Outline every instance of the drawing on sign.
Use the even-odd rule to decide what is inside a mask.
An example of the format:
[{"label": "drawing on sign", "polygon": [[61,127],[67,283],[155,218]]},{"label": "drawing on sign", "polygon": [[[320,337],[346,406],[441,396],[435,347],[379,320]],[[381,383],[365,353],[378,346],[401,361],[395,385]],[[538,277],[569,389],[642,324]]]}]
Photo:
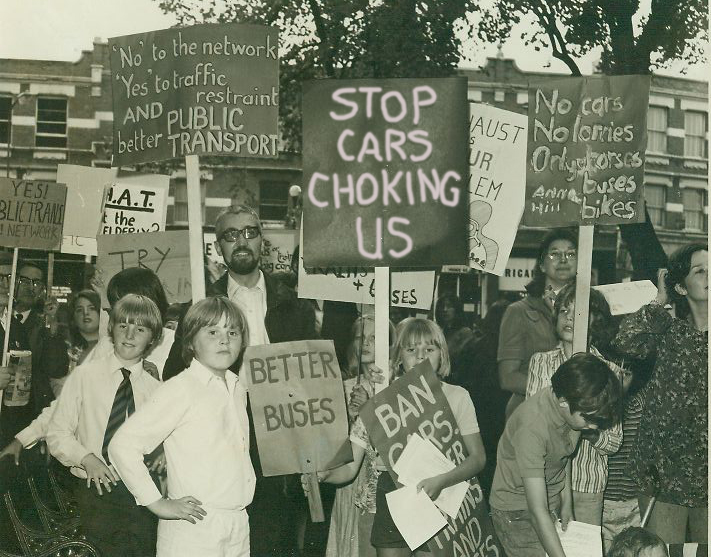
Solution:
[{"label": "drawing on sign", "polygon": [[469,261],[474,263],[483,269],[488,270],[492,269],[497,261],[498,249],[498,244],[493,240],[484,235],[482,231],[484,227],[489,221],[492,213],[492,209],[488,202],[480,201],[475,201],[470,203],[470,246]]},{"label": "drawing on sign", "polygon": [[647,132],[646,121],[650,81],[648,76],[596,76],[550,81],[529,89],[528,159],[524,223],[531,226],[551,226],[637,223],[644,221],[644,211],[641,205]]},{"label": "drawing on sign", "polygon": [[466,110],[466,82],[459,78],[442,79],[320,80],[304,84],[304,180],[306,184],[304,211],[304,256],[308,268],[325,266],[366,267],[370,266],[411,267],[464,262],[466,255],[466,209],[464,186],[466,175],[466,121],[460,117]]},{"label": "drawing on sign", "polygon": [[109,39],[114,114],[113,165],[117,166],[197,154],[225,154],[256,157],[277,157],[278,69],[278,41],[276,28],[229,23],[191,26]]}]

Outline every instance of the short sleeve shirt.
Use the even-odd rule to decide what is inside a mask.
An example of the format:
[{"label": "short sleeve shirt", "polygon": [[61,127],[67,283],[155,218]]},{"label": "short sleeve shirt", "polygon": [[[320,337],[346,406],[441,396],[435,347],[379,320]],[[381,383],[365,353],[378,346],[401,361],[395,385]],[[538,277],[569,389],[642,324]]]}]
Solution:
[{"label": "short sleeve shirt", "polygon": [[558,497],[564,486],[566,465],[577,445],[581,432],[571,429],[557,409],[558,403],[550,387],[546,387],[520,405],[509,419],[499,444],[497,454],[497,466],[493,482],[490,503],[496,509],[510,511],[528,509],[522,478],[544,478],[547,487],[549,508],[553,509],[558,506]]}]

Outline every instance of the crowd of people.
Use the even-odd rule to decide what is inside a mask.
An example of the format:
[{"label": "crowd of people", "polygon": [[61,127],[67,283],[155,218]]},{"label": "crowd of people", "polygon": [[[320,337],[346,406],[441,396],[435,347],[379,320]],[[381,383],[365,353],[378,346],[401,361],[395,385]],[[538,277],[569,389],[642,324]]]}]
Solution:
[{"label": "crowd of people", "polygon": [[[577,238],[565,229],[556,229],[544,237],[527,295],[516,302],[496,301],[478,326],[467,321],[461,300],[452,294],[440,297],[431,318],[407,317],[391,324],[388,370],[375,366],[375,325],[372,308],[298,298],[296,274],[277,276],[261,271],[262,226],[255,212],[244,205],[227,208],[215,221],[216,247],[228,270],[208,283],[206,300],[170,306],[157,275],[145,268],[126,268],[105,283],[99,272],[61,307],[46,293],[44,268],[28,261],[18,263],[14,292],[10,292],[11,252],[0,252],[0,307],[3,336],[9,298],[13,298],[8,350],[31,350],[32,375],[29,399],[22,405],[3,403],[0,413],[0,482],[4,487],[51,467],[74,497],[85,538],[104,556],[294,556],[308,553],[342,557],[399,557],[428,551],[409,549],[390,515],[385,496],[397,486],[372,443],[358,411],[383,383],[392,383],[427,359],[438,377],[466,449],[466,457],[448,472],[421,481],[417,487],[434,500],[447,487],[477,478],[489,503],[492,523],[500,544],[510,557],[565,556],[558,532],[573,519],[600,527],[606,556],[666,555],[665,543],[707,542],[708,411],[707,360],[708,253],[705,244],[686,245],[670,256],[667,269],[660,271],[657,298],[633,314],[614,319],[604,295],[590,291],[588,352],[573,353],[576,300]],[[316,475],[323,484],[326,528],[310,524],[304,480],[297,475],[263,476],[254,431],[250,424],[248,391],[239,377],[245,346],[319,338],[333,339],[342,373],[353,461]],[[13,365],[0,367],[0,389],[13,390]],[[39,454],[45,445],[52,459]]]}]

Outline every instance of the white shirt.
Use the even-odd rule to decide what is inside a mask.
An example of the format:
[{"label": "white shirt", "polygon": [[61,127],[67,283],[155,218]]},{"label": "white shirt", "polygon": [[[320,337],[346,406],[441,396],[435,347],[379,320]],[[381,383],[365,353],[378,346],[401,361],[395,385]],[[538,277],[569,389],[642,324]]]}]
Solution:
[{"label": "white shirt", "polygon": [[230,510],[242,510],[252,501],[255,485],[255,475],[249,455],[249,423],[246,410],[246,392],[234,373],[226,371],[226,384],[194,358],[191,365],[181,373],[161,385],[149,403],[133,414],[115,434],[109,446],[110,459],[127,487],[135,497],[139,505],[148,505],[160,499],[161,495],[152,480],[142,458],[163,442],[168,471],[168,496],[173,499],[194,495],[207,508]]},{"label": "white shirt", "polygon": [[125,367],[130,370],[130,378],[136,410],[140,409],[149,399],[160,383],[143,370],[142,361],[130,366],[124,366],[113,353],[109,357],[82,363],[69,375],[58,400],[49,424],[46,438],[50,453],[66,466],[71,467],[71,471],[76,477],[86,478],[86,473],[81,466],[82,458],[92,453],[103,461],[102,448],[105,431],[118,387],[124,378],[120,368]]},{"label": "white shirt", "polygon": [[[160,379],[162,380],[163,369],[174,341],[175,331],[167,328],[163,328],[161,341],[149,352],[145,355],[145,359],[155,364],[158,369]],[[99,338],[98,342],[85,359],[84,363],[107,357],[113,353],[114,348],[112,338],[105,334]],[[108,328],[108,324],[106,328],[100,326],[100,330]]]},{"label": "white shirt", "polygon": [[254,287],[248,288],[240,285],[235,281],[231,275],[228,275],[227,292],[228,298],[238,306],[245,316],[249,329],[249,346],[253,346],[265,344],[269,344],[269,340],[264,321],[267,312],[266,289],[263,272],[259,270],[259,279]]}]

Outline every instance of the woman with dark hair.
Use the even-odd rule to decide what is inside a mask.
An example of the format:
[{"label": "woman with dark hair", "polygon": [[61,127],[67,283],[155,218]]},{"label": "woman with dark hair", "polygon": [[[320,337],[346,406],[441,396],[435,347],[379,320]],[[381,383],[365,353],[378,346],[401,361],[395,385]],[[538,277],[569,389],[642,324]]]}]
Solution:
[{"label": "woman with dark hair", "polygon": [[[669,257],[668,271],[660,270],[657,299],[624,319],[614,343],[621,352],[639,358],[656,357],[652,375],[645,389],[645,401],[636,444],[632,450],[628,471],[640,489],[639,508],[645,510],[652,494],[657,496],[647,527],[668,543],[698,542],[707,544],[708,534],[708,313],[708,250],[706,244],[696,243],[681,247]],[[674,305],[675,318],[664,308],[668,301]]]},{"label": "woman with dark hair", "polygon": [[447,381],[464,387],[469,380],[471,360],[468,353],[467,346],[475,338],[472,329],[467,325],[462,302],[458,296],[451,294],[445,294],[438,298],[435,310],[435,321],[443,330],[447,343],[451,365],[451,373]]},{"label": "woman with dark hair", "polygon": [[561,289],[575,277],[577,268],[577,243],[575,235],[567,229],[556,229],[549,232],[542,241],[533,273],[533,278],[526,288],[529,296],[508,306],[501,325],[498,352],[498,366],[499,380],[501,388],[512,393],[506,412],[507,418],[524,399],[526,389],[529,361],[534,353],[552,350],[557,343],[552,311],[556,295]]}]

